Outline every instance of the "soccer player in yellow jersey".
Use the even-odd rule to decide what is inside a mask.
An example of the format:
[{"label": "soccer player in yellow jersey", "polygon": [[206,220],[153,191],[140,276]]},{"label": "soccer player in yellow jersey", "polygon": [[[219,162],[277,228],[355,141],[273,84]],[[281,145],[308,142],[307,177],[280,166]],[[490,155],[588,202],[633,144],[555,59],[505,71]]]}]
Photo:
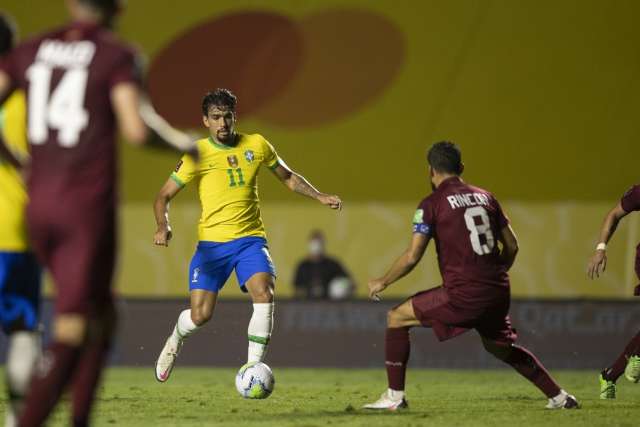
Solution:
[{"label": "soccer player in yellow jersey", "polygon": [[153,240],[156,245],[166,246],[171,237],[168,210],[169,201],[194,178],[199,178],[198,188],[202,211],[198,229],[200,241],[189,268],[190,309],[183,310],[156,363],[156,379],[162,383],[168,379],[183,341],[211,318],[218,294],[234,269],[242,290],[249,293],[253,301],[253,313],[248,328],[248,363],[264,360],[273,325],[273,303],[275,271],[269,252],[259,206],[257,178],[260,167],[265,165],[291,190],[314,199],[333,209],[341,209],[342,202],[339,197],[319,192],[305,178],[289,169],[279,157],[271,144],[259,134],[242,134],[235,131],[236,112],[236,97],[227,89],[218,89],[204,96],[202,107],[204,125],[209,129],[210,137],[197,142],[198,161],[189,155],[183,156],[173,173],[157,195],[154,206],[157,229]]},{"label": "soccer player in yellow jersey", "polygon": [[[38,331],[41,272],[34,255],[29,249],[25,220],[25,209],[27,201],[27,195],[20,173],[7,162],[0,161],[0,323],[9,340],[6,368],[9,402],[6,413],[6,426],[16,426],[16,416],[21,408],[35,361],[40,353],[40,343]],[[14,154],[22,158],[27,157],[26,124],[26,109],[24,93],[16,91],[5,103],[0,110],[0,132]],[[7,16],[0,14],[0,57],[5,56],[14,45],[15,31],[11,21]]]}]

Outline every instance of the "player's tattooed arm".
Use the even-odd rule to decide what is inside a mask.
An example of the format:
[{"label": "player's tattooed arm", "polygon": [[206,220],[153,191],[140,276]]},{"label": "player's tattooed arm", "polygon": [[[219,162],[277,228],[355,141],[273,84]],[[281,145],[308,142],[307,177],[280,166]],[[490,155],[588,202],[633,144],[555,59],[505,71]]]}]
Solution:
[{"label": "player's tattooed arm", "polygon": [[301,175],[293,171],[279,158],[277,166],[273,170],[276,176],[291,190],[297,193],[311,198],[317,200],[324,205],[328,206],[333,209],[342,209],[342,202],[339,196],[326,194],[319,191],[305,178]]},{"label": "player's tattooed arm", "polygon": [[172,231],[169,219],[169,201],[182,189],[171,177],[163,186],[158,193],[154,202],[154,214],[157,225],[157,229],[154,235],[154,244],[160,246],[168,246],[169,241],[172,237]]},{"label": "player's tattooed arm", "polygon": [[519,249],[518,241],[512,228],[511,225],[508,224],[501,230],[499,239],[502,245],[502,249],[500,253],[501,260],[503,265],[509,270],[512,266],[514,262]]},{"label": "player's tattooed arm", "polygon": [[[602,225],[599,238],[598,243],[602,243],[607,244],[617,228],[619,221],[628,214],[622,207],[620,201],[614,208],[609,211]],[[587,270],[588,277],[594,279],[600,276],[605,271],[607,262],[606,248],[601,249],[596,249],[594,253],[589,260]]]},{"label": "player's tattooed arm", "polygon": [[370,299],[379,300],[379,293],[383,291],[390,285],[411,272],[421,259],[427,247],[431,237],[429,235],[420,233],[414,233],[409,246],[401,256],[397,258],[385,275],[379,278],[370,280],[368,284]]}]

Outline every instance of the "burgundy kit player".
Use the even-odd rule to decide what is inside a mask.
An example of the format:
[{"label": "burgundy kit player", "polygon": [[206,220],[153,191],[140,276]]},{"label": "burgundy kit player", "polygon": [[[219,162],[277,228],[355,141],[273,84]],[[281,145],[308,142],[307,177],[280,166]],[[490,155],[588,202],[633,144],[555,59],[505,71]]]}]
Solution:
[{"label": "burgundy kit player", "polygon": [[[0,64],[0,105],[18,88],[26,93],[28,116],[28,139],[31,155],[27,188],[30,201],[27,211],[27,223],[34,251],[40,263],[50,272],[56,289],[55,314],[52,339],[36,369],[19,422],[20,426],[39,426],[43,424],[66,388],[71,388],[73,426],[87,426],[95,393],[115,325],[115,311],[111,288],[116,251],[117,159],[116,133],[119,128],[130,143],[141,145],[151,140],[186,147],[189,143],[187,136],[173,129],[143,102],[139,71],[134,51],[116,38],[109,29],[121,7],[119,0],[67,0],[72,23],[19,44]],[[19,168],[22,163],[11,154],[0,137],[0,156]]]},{"label": "burgundy kit player", "polygon": [[397,410],[408,406],[404,391],[406,367],[410,351],[409,330],[417,326],[432,328],[441,342],[473,329],[477,331],[486,350],[512,367],[536,386],[549,400],[547,408],[579,408],[577,400],[559,387],[538,359],[526,349],[515,344],[517,336],[509,318],[510,292],[508,271],[514,262],[518,249],[516,237],[497,200],[488,191],[465,183],[460,176],[464,169],[459,148],[451,142],[440,142],[433,145],[428,152],[429,169],[433,192],[420,203],[413,219],[413,233],[409,247],[394,263],[384,276],[369,282],[370,296],[375,299],[390,285],[406,275],[418,264],[431,240],[435,241],[443,285],[414,295],[389,311],[385,341],[386,365],[389,387],[376,402],[363,406],[367,409]]},{"label": "burgundy kit player", "polygon": [[[605,272],[607,261],[606,248],[615,231],[620,220],[632,212],[640,210],[640,185],[634,185],[625,193],[621,199],[607,214],[600,231],[599,242],[594,253],[589,261],[587,274],[593,280]],[[599,377],[601,399],[615,399],[617,392],[616,382],[623,375],[630,381],[636,383],[640,382],[640,332],[638,332],[628,343],[613,363],[602,371]],[[640,280],[640,243],[636,248],[635,271]],[[640,284],[635,287],[634,296],[640,296]]]}]

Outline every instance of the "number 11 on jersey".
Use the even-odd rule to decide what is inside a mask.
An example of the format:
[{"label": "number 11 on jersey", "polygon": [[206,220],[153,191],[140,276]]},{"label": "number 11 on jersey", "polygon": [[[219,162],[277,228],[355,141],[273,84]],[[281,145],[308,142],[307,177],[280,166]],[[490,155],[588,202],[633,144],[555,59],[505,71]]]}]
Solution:
[{"label": "number 11 on jersey", "polygon": [[[240,186],[244,186],[245,184],[244,178],[243,175],[242,170],[243,169],[239,168],[234,169],[227,169],[227,173],[229,177],[229,186],[231,187]],[[234,170],[237,177],[237,181],[235,175],[234,177]]]}]

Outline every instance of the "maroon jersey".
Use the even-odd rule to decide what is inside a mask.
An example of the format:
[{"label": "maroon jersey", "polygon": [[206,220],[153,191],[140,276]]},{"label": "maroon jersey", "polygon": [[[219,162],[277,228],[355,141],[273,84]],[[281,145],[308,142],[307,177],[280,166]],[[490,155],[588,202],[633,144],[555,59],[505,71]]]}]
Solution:
[{"label": "maroon jersey", "polygon": [[414,218],[414,232],[422,233],[434,237],[440,270],[444,281],[443,286],[455,297],[465,300],[473,300],[482,299],[496,289],[508,289],[509,281],[507,270],[501,261],[497,244],[502,228],[510,224],[497,200],[486,190],[466,184],[460,178],[454,177],[442,182],[435,191],[421,202]]},{"label": "maroon jersey", "polygon": [[115,141],[116,123],[110,97],[111,89],[120,82],[139,82],[134,52],[116,39],[111,32],[96,25],[81,23],[74,23],[21,44],[15,48],[0,66],[11,77],[14,87],[23,89],[27,95],[28,137],[32,158],[31,173],[28,185],[31,202],[40,210],[45,210],[49,213],[91,215],[96,209],[114,207],[116,200],[117,155]]},{"label": "maroon jersey", "polygon": [[[635,211],[640,211],[640,184],[633,186],[625,193],[621,199],[620,203],[624,211],[628,213]],[[638,277],[640,280],[640,244],[637,245],[636,251],[635,270]],[[636,296],[640,296],[640,284],[635,289],[634,293]]]},{"label": "maroon jersey", "polygon": [[628,213],[635,211],[640,211],[640,184],[633,186],[625,193],[621,199],[621,205],[624,210]]}]

